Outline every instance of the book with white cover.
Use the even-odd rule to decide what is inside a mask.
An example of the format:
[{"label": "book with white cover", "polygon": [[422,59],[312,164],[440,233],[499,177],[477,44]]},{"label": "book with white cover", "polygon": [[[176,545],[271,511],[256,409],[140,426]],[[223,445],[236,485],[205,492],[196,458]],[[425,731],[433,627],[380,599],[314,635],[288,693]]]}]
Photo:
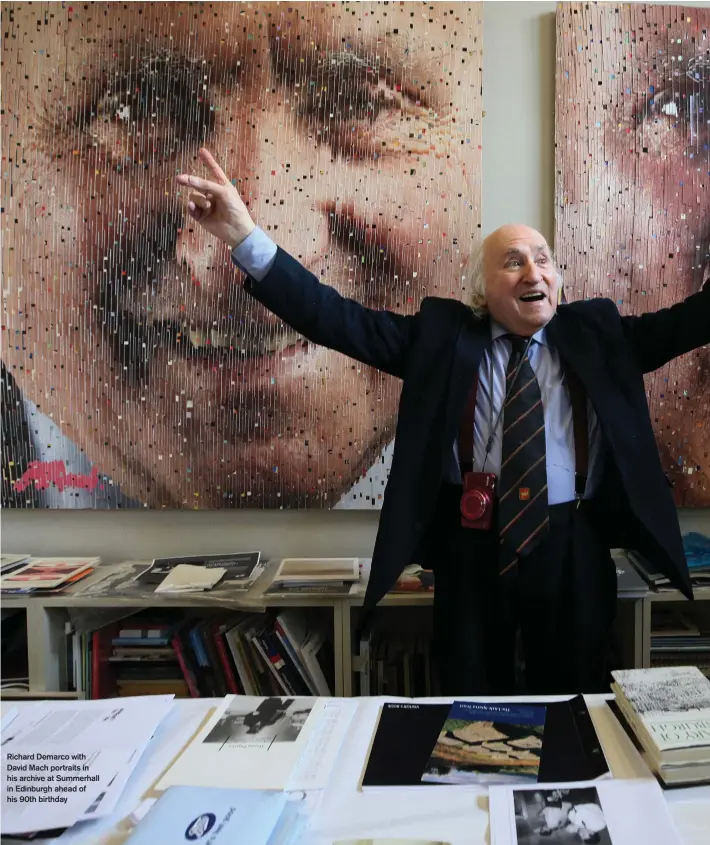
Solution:
[{"label": "book with white cover", "polygon": [[274,583],[310,583],[316,581],[349,581],[356,582],[359,578],[359,566],[357,558],[287,558],[282,560],[273,580]]},{"label": "book with white cover", "polygon": [[612,687],[622,713],[653,760],[659,764],[685,764],[710,762],[710,682],[696,666],[684,667],[661,667],[646,669],[620,670],[612,672],[614,680]]}]

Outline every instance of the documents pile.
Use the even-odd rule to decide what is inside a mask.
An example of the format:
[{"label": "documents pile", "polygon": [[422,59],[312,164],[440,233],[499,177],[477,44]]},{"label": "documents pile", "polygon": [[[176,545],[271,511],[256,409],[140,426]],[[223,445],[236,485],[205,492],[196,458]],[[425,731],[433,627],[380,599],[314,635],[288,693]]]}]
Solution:
[{"label": "documents pile", "polygon": [[232,695],[224,698],[214,713],[195,738],[156,785],[160,791],[172,786],[194,786],[221,788],[294,791],[323,788],[326,784],[336,757],[357,708],[356,700],[297,697],[257,697]]},{"label": "documents pile", "polygon": [[630,731],[640,747],[646,763],[664,785],[686,785],[710,782],[710,682],[697,667],[664,667],[613,671],[613,689],[618,707]]},{"label": "documents pile", "polygon": [[28,554],[16,554],[4,553],[0,555],[0,576],[3,576],[21,567],[29,561],[31,556]]},{"label": "documents pile", "polygon": [[286,558],[281,561],[266,594],[293,594],[348,595],[353,592],[360,579],[360,563],[358,558]]},{"label": "documents pile", "polygon": [[202,555],[160,558],[155,558],[149,568],[139,574],[136,579],[137,583],[154,590],[158,595],[162,592],[199,592],[217,587],[221,591],[242,592],[251,588],[257,579],[264,571],[265,565],[260,552],[255,552],[214,555]]},{"label": "documents pile", "polygon": [[3,719],[1,733],[4,789],[2,799],[2,835],[22,834],[67,828],[80,821],[96,819],[111,813],[120,797],[129,778],[155,731],[174,705],[172,696],[152,696],[144,698],[77,702],[73,701],[41,702],[11,712]]},{"label": "documents pile", "polygon": [[[4,569],[0,577],[0,588],[3,594],[50,594],[62,590],[66,587],[88,576],[100,562],[100,558],[37,558],[31,557],[23,562],[11,561],[3,562]],[[14,558],[19,556],[9,556]]]},{"label": "documents pile", "polygon": [[[238,840],[253,845],[276,841],[267,839],[285,818],[293,821],[293,806],[282,797],[284,792],[298,793],[325,788],[358,705],[356,700],[228,696],[220,702],[197,732],[161,764],[142,793],[152,784],[159,793],[167,791],[140,827],[136,842],[149,841],[154,820],[166,816],[180,819],[191,808],[183,829],[206,830],[211,824],[217,831],[217,818],[225,824],[238,809],[236,821],[242,826],[246,815],[253,816],[249,836]],[[4,791],[2,801],[2,835],[26,835],[51,831],[53,836],[80,822],[99,822],[113,813],[146,749],[166,744],[160,733],[163,723],[171,735],[177,733],[172,717],[181,715],[170,695],[77,702],[44,702],[13,710],[3,719],[1,732]]]}]

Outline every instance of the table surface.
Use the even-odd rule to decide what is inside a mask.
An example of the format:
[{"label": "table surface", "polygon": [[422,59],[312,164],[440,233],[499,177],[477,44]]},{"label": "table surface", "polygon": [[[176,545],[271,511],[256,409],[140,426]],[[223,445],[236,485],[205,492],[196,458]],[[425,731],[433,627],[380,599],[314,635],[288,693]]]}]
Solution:
[{"label": "table surface", "polygon": [[[475,786],[429,786],[362,790],[358,789],[382,702],[401,700],[387,697],[358,698],[360,704],[339,755],[327,789],[309,797],[305,806],[310,823],[307,845],[332,845],[333,840],[374,837],[430,839],[457,845],[482,845],[490,842],[486,790]],[[131,780],[113,816],[88,826],[75,826],[56,841],[64,845],[118,845],[126,840],[132,828],[131,814],[141,806],[143,796],[171,760],[193,735],[218,699],[181,699],[159,731]],[[640,755],[606,703],[611,696],[585,696],[599,737],[614,777],[621,779],[651,778],[650,773]],[[707,845],[710,840],[710,785],[664,791],[664,796],[684,845]],[[2,701],[3,714],[13,707],[31,706],[32,702]],[[548,702],[561,697],[541,697],[537,699],[502,699]],[[452,699],[418,699],[429,702],[448,702]],[[477,701],[501,701],[478,697]]]}]

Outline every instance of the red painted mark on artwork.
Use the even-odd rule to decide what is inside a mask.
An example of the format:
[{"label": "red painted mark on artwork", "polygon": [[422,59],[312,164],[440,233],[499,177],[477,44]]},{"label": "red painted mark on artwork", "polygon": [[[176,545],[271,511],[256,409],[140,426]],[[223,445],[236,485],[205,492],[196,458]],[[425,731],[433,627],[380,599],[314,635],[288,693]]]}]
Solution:
[{"label": "red painted mark on artwork", "polygon": [[94,467],[89,475],[79,474],[68,472],[63,461],[56,460],[45,462],[34,461],[29,464],[27,469],[20,479],[15,483],[15,489],[22,492],[34,481],[37,488],[43,490],[48,489],[53,483],[61,493],[66,489],[71,488],[85,489],[94,491],[98,483],[98,469]]}]

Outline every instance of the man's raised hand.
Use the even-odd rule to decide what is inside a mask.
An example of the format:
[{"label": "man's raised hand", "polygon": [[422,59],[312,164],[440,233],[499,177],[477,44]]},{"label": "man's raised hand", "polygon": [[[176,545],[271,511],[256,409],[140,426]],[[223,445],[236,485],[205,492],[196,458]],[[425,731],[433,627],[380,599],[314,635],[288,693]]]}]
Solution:
[{"label": "man's raised hand", "polygon": [[210,172],[210,180],[191,174],[180,174],[175,178],[180,185],[190,188],[187,207],[189,215],[208,232],[228,244],[231,250],[242,243],[255,227],[250,215],[236,188],[230,181],[207,149],[202,147],[197,155]]}]

